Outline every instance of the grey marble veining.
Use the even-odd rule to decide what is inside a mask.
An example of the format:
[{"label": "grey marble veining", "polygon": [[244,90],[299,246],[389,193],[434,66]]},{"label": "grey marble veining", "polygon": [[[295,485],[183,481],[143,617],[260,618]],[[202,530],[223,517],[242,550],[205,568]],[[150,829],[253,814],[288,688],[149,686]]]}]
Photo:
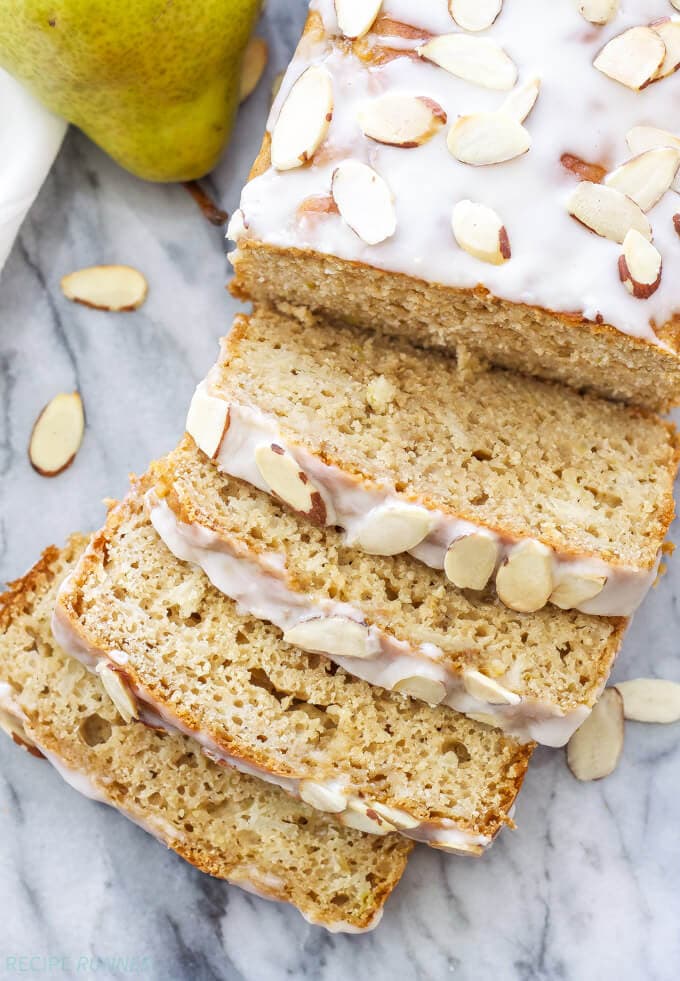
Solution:
[{"label": "grey marble veining", "polygon": [[[516,833],[506,832],[483,861],[456,859],[419,849],[375,933],[361,937],[326,936],[289,909],[271,905],[201,875],[111,810],[79,797],[45,764],[0,741],[0,977],[207,979],[274,981],[287,978],[327,981],[455,978],[461,981],[672,981],[680,969],[680,727],[627,726],[624,758],[615,775],[598,784],[580,785],[570,776],[561,751],[538,751],[519,801]],[[215,357],[216,341],[237,308],[223,288],[228,272],[221,232],[207,224],[182,188],[146,186],[123,173],[80,135],[72,131],[0,278],[0,579],[12,578],[29,565],[46,544],[102,522],[101,498],[123,493],[128,470],[142,472],[148,460],[175,445],[193,386]],[[268,78],[243,112],[229,153],[211,181],[222,206],[232,211],[264,125],[270,81],[289,58],[302,20],[304,3],[271,2],[263,26],[273,45]],[[654,674],[680,681],[680,564],[676,561],[636,618],[615,671],[617,678]],[[33,473],[25,456],[29,433],[38,410],[54,393],[77,386],[83,394],[89,428],[74,467],[53,482]],[[59,293],[59,276],[85,264],[123,261],[144,269],[150,283],[149,300],[137,314],[107,315],[69,304]]]}]

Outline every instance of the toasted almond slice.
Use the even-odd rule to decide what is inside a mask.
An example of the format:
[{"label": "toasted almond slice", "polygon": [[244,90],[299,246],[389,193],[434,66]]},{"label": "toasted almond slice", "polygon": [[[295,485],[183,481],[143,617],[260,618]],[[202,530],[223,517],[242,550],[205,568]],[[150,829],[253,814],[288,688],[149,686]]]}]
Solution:
[{"label": "toasted almond slice", "polygon": [[32,466],[41,476],[54,477],[66,470],[73,461],[81,445],[84,433],[85,422],[82,401],[79,392],[57,394],[43,409],[34,424],[29,444],[29,458]]},{"label": "toasted almond slice", "polygon": [[520,696],[502,686],[498,682],[478,671],[470,669],[463,672],[463,684],[468,694],[481,701],[491,704],[505,704],[516,705],[521,702]]},{"label": "toasted almond slice", "polygon": [[537,76],[528,80],[511,91],[503,103],[501,110],[504,114],[511,116],[519,122],[523,122],[531,112],[537,100],[540,90],[541,79]]},{"label": "toasted almond slice", "polygon": [[200,449],[212,460],[217,456],[223,438],[229,423],[229,405],[225,400],[209,395],[204,381],[197,386],[192,398],[186,421],[186,430]]},{"label": "toasted almond slice", "polygon": [[579,0],[577,5],[579,12],[587,21],[594,24],[603,25],[608,23],[615,17],[618,12],[620,4],[620,0]]},{"label": "toasted almond slice", "polygon": [[392,236],[396,229],[396,215],[392,193],[383,179],[371,167],[354,160],[346,160],[337,167],[333,173],[331,185],[332,196],[343,219],[362,240],[370,245],[376,245]]},{"label": "toasted almond slice", "polygon": [[499,557],[499,545],[492,536],[479,533],[472,533],[461,537],[452,542],[447,551],[444,563],[444,570],[447,577],[454,585],[461,589],[483,590],[491,577]]},{"label": "toasted almond slice", "polygon": [[273,129],[271,143],[271,161],[275,169],[284,171],[297,168],[309,161],[325,138],[333,113],[333,86],[330,74],[323,65],[317,64],[306,69],[295,82],[285,100]]},{"label": "toasted almond slice", "polygon": [[366,802],[370,808],[378,813],[378,815],[399,830],[411,830],[419,826],[422,823],[407,812],[399,808],[395,808],[376,801]]},{"label": "toasted almond slice", "polygon": [[452,214],[452,230],[459,246],[474,257],[491,264],[501,265],[511,257],[511,248],[506,228],[495,211],[489,207],[464,199],[455,205]]},{"label": "toasted almond slice", "polygon": [[125,723],[129,723],[133,720],[139,718],[139,712],[136,700],[128,685],[124,681],[119,672],[106,662],[100,661],[96,667],[96,671],[107,694],[108,694]]},{"label": "toasted almond slice", "polygon": [[664,78],[674,73],[680,66],[680,18],[665,18],[650,25],[663,41],[666,51],[665,57],[653,80],[656,81]]},{"label": "toasted almond slice", "polygon": [[315,523],[325,525],[327,516],[325,503],[319,491],[302,470],[291,453],[275,443],[259,445],[254,452],[255,462],[261,476],[272,492],[293,510],[307,516]]},{"label": "toasted almond slice", "polygon": [[461,162],[475,166],[482,166],[496,164],[510,160],[527,152],[531,145],[531,138],[526,128],[517,120],[503,112],[481,112],[475,114],[459,117],[450,130],[447,139],[447,146],[452,155]]},{"label": "toasted almond slice", "polygon": [[[680,138],[665,130],[650,126],[635,126],[628,131],[626,138],[629,148],[633,154],[640,154],[647,150],[662,146],[671,147],[680,150]],[[680,171],[671,185],[673,190],[680,193]]]},{"label": "toasted almond slice", "polygon": [[447,114],[438,103],[426,97],[394,94],[388,93],[364,105],[357,116],[364,135],[380,143],[407,148],[414,148],[427,142],[447,121]]},{"label": "toasted almond slice", "polygon": [[615,684],[623,700],[623,712],[626,719],[640,722],[666,724],[680,721],[680,684],[666,680],[649,678],[639,678]]},{"label": "toasted almond slice", "polygon": [[544,544],[531,540],[526,540],[515,546],[498,570],[496,578],[496,587],[499,598],[507,607],[520,612],[534,612],[545,606],[553,590],[552,567],[552,556],[550,550]]},{"label": "toasted almond slice", "polygon": [[61,289],[66,298],[92,308],[114,312],[128,312],[138,309],[146,298],[148,291],[147,279],[137,270],[127,265],[102,265],[83,268],[61,278]]},{"label": "toasted almond slice", "polygon": [[657,147],[645,151],[629,160],[607,175],[604,182],[607,186],[613,187],[630,197],[645,212],[649,211],[672,186],[680,165],[680,150],[672,147]]},{"label": "toasted almond slice", "polygon": [[299,789],[300,798],[306,803],[317,810],[332,813],[341,813],[347,808],[347,800],[344,794],[338,790],[310,780],[304,780],[300,782]]},{"label": "toasted almond slice", "polygon": [[638,26],[629,29],[613,38],[601,49],[594,62],[594,67],[612,79],[638,92],[657,76],[666,56],[665,44],[657,32],[650,27]]},{"label": "toasted almond slice", "polygon": [[567,574],[560,581],[553,591],[550,597],[550,602],[565,610],[575,608],[600,594],[606,583],[606,576],[595,576],[571,574]]},{"label": "toasted almond slice", "polygon": [[621,244],[632,227],[651,242],[652,232],[649,222],[640,208],[634,201],[615,188],[587,181],[583,181],[578,184],[567,205],[569,213],[596,234]]},{"label": "toasted almond slice", "polygon": [[589,781],[604,778],[614,771],[620,758],[624,741],[624,725],[623,698],[616,688],[607,688],[602,695],[589,716],[570,739],[567,748],[567,760],[570,770],[576,778],[582,781]]},{"label": "toasted almond slice", "polygon": [[334,0],[335,9],[339,28],[343,35],[349,39],[355,40],[367,34],[373,25],[382,5],[382,0]]},{"label": "toasted almond slice", "polygon": [[619,259],[619,274],[621,280],[632,295],[639,299],[647,299],[657,290],[660,284],[662,272],[662,259],[657,249],[634,229],[630,229],[623,242],[622,253]]},{"label": "toasted almond slice", "polygon": [[589,181],[593,183],[600,183],[607,174],[607,170],[599,164],[586,161],[579,157],[570,153],[563,153],[560,158],[560,162],[565,169],[576,176],[581,180]]},{"label": "toasted almond slice", "polygon": [[397,501],[393,501],[373,509],[362,523],[356,534],[349,542],[372,555],[395,555],[408,551],[416,546],[429,534],[435,522],[434,516],[426,509],[417,505]]},{"label": "toasted almond slice", "polygon": [[349,801],[347,809],[340,817],[340,821],[346,826],[367,833],[382,836],[396,831],[395,827],[375,810],[372,805],[359,800]]},{"label": "toasted almond slice", "polygon": [[465,30],[474,32],[486,30],[494,23],[501,10],[503,0],[449,0],[449,11],[456,24]]},{"label": "toasted almond slice", "polygon": [[418,55],[426,60],[430,61],[457,77],[486,88],[497,90],[511,90],[517,79],[517,69],[513,61],[501,47],[493,40],[465,34],[447,34],[435,37],[416,48]]},{"label": "toasted almond slice", "polygon": [[365,658],[370,657],[372,653],[369,647],[369,632],[366,625],[342,616],[332,616],[328,617],[317,617],[301,621],[284,633],[283,640],[306,651],[334,656]]},{"label": "toasted almond slice", "polygon": [[239,102],[244,102],[254,91],[261,79],[268,61],[268,45],[265,39],[260,37],[251,37],[245,50],[240,79]]},{"label": "toasted almond slice", "polygon": [[401,679],[392,686],[392,690],[409,696],[415,699],[424,701],[432,705],[437,705],[441,703],[446,695],[446,689],[443,683],[427,677],[421,676],[410,676],[405,678]]}]

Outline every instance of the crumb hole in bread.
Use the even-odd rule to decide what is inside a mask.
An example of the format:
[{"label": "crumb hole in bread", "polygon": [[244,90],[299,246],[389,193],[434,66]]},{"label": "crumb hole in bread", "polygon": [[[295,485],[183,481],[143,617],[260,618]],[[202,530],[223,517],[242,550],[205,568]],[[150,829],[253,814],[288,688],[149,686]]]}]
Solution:
[{"label": "crumb hole in bread", "polygon": [[92,747],[106,743],[112,735],[112,727],[110,722],[96,713],[85,718],[81,723],[79,727],[79,733],[84,743],[89,746]]}]

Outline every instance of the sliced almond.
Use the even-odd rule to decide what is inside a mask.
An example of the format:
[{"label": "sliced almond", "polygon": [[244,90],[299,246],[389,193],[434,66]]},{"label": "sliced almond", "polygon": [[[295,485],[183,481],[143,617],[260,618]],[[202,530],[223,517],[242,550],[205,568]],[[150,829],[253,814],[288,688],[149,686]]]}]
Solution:
[{"label": "sliced almond", "polygon": [[494,23],[501,10],[503,0],[449,0],[449,11],[456,24],[465,30],[474,32],[486,30]]},{"label": "sliced almond", "polygon": [[362,37],[370,31],[382,5],[382,0],[334,0],[335,9],[339,28],[343,35],[349,39],[354,40]]},{"label": "sliced almond", "polygon": [[501,163],[510,160],[527,152],[531,145],[531,138],[526,128],[510,115],[500,112],[482,112],[466,116],[459,117],[450,130],[447,139],[447,146],[452,155],[461,162],[475,166],[483,166]]},{"label": "sliced almond", "polygon": [[81,445],[84,433],[85,422],[82,401],[79,392],[57,394],[43,409],[34,424],[29,444],[29,458],[32,466],[41,476],[54,477],[61,473],[71,465]]},{"label": "sliced almond", "polygon": [[332,616],[328,617],[317,617],[301,621],[285,632],[283,640],[306,651],[334,656],[365,658],[373,656],[369,644],[369,631],[365,625],[343,616]]},{"label": "sliced almond", "polygon": [[346,826],[365,833],[382,836],[396,831],[395,827],[375,810],[373,806],[362,801],[350,801],[346,811],[340,816],[340,821]]},{"label": "sliced almond", "polygon": [[492,728],[499,728],[499,718],[488,713],[473,713],[469,712],[465,715],[472,720],[488,726]]},{"label": "sliced almond", "polygon": [[265,39],[260,37],[251,37],[245,50],[241,72],[239,96],[239,102],[244,102],[255,90],[261,79],[268,61],[268,45]]},{"label": "sliced almond", "polygon": [[672,219],[673,223],[674,229],[677,235],[680,236],[680,213],[674,214]]},{"label": "sliced almond", "polygon": [[331,76],[323,65],[312,65],[303,72],[293,85],[285,100],[273,129],[271,143],[271,161],[275,169],[283,171],[297,168],[310,160],[325,138],[333,113],[333,88]]},{"label": "sliced almond", "polygon": [[657,290],[661,282],[662,268],[662,258],[655,246],[649,242],[635,230],[631,229],[625,237],[619,262],[619,274],[621,280],[632,295],[639,299],[647,299]]},{"label": "sliced almond", "polygon": [[650,241],[652,237],[651,227],[644,213],[634,201],[615,188],[582,180],[577,186],[567,204],[568,211],[575,218],[598,235],[619,243],[623,242],[629,230],[633,228]]},{"label": "sliced almond", "polygon": [[620,0],[580,0],[577,4],[578,10],[581,14],[588,22],[599,25],[603,25],[608,23],[615,17],[618,12],[620,4]]},{"label": "sliced almond", "polygon": [[376,801],[366,802],[370,808],[378,813],[378,815],[399,830],[411,830],[419,826],[422,823],[407,812],[399,808],[395,808]]},{"label": "sliced almond", "polygon": [[670,1],[672,5],[675,9],[680,10],[680,0],[670,0]]},{"label": "sliced almond", "polygon": [[655,81],[662,79],[676,72],[680,66],[680,19],[674,18],[665,18],[650,25],[664,43],[666,51],[664,59],[653,80]]},{"label": "sliced almond", "polygon": [[564,168],[576,176],[581,180],[589,181],[593,183],[600,183],[607,174],[607,170],[599,164],[586,161],[579,157],[570,153],[563,153],[560,158],[560,162]]},{"label": "sliced almond", "polygon": [[447,34],[434,37],[415,49],[420,57],[433,63],[459,78],[489,89],[506,91],[512,89],[517,79],[517,69],[515,64],[503,49],[493,40],[465,34]]},{"label": "sliced almond", "polygon": [[123,720],[128,724],[133,720],[139,718],[139,712],[136,700],[128,685],[124,681],[120,673],[108,664],[101,661],[97,664],[96,671],[106,692],[110,697]]},{"label": "sliced almond", "polygon": [[404,502],[394,501],[376,508],[369,513],[350,543],[373,555],[396,555],[416,547],[431,531],[435,521],[434,516],[425,508]]},{"label": "sliced almond", "polygon": [[603,182],[608,186],[613,187],[629,197],[645,212],[649,211],[671,187],[676,177],[680,163],[680,150],[672,147],[657,147],[647,150],[629,160],[607,175]]},{"label": "sliced almond", "polygon": [[640,678],[619,683],[615,686],[622,697],[624,717],[628,720],[649,723],[669,724],[680,721],[680,684],[661,679]]},{"label": "sliced almond", "polygon": [[535,77],[528,80],[511,91],[503,103],[501,110],[504,114],[511,116],[519,122],[523,122],[528,116],[532,110],[537,100],[540,90],[540,77]]},{"label": "sliced almond", "polygon": [[459,246],[474,257],[491,264],[501,265],[511,257],[511,250],[507,231],[502,221],[495,211],[489,207],[464,199],[455,205],[452,214],[452,230]]},{"label": "sliced almond", "polygon": [[205,382],[201,382],[197,387],[192,398],[185,425],[187,433],[191,436],[198,447],[203,452],[211,459],[216,458],[223,438],[229,424],[229,405],[225,400],[209,395]]},{"label": "sliced almond", "polygon": [[392,690],[409,696],[415,699],[424,701],[432,705],[437,705],[441,703],[446,695],[446,689],[443,683],[427,677],[421,676],[410,676],[405,678],[401,679],[392,686]]},{"label": "sliced almond", "polygon": [[463,672],[463,685],[469,695],[483,702],[491,704],[503,704],[516,705],[521,702],[520,696],[502,686],[493,679],[478,671],[469,669]]},{"label": "sliced almond", "polygon": [[[665,130],[656,127],[643,125],[632,127],[626,135],[626,140],[632,153],[640,154],[647,150],[665,146],[680,150],[680,138]],[[680,171],[676,176],[671,186],[674,191],[680,193]]]},{"label": "sliced almond", "polygon": [[534,612],[545,606],[553,590],[552,567],[552,555],[549,549],[541,543],[531,540],[527,540],[514,547],[497,572],[496,587],[500,599],[508,607],[519,612]]},{"label": "sliced almond", "polygon": [[447,577],[454,585],[461,589],[483,590],[491,577],[499,557],[500,548],[496,540],[490,536],[480,533],[471,533],[455,540],[448,548],[444,562],[444,570]]},{"label": "sliced almond", "polygon": [[309,780],[300,781],[299,790],[300,798],[306,803],[317,810],[332,813],[341,813],[346,809],[347,800],[343,793],[326,785]]},{"label": "sliced almond", "polygon": [[611,39],[602,49],[594,61],[594,67],[609,77],[633,90],[639,91],[652,81],[657,76],[666,56],[666,50],[664,42],[656,31],[645,25],[631,28]]},{"label": "sliced almond", "polygon": [[126,265],[99,265],[85,268],[64,276],[61,280],[61,289],[66,298],[92,308],[114,312],[128,312],[138,309],[145,300],[148,292],[148,285],[146,279],[138,270]]},{"label": "sliced almond", "polygon": [[380,143],[405,148],[414,148],[427,142],[447,121],[447,114],[438,103],[426,97],[394,94],[388,93],[364,105],[358,114],[358,121],[364,135]]},{"label": "sliced almond", "polygon": [[371,167],[354,160],[346,160],[337,167],[333,173],[331,187],[332,196],[343,219],[362,240],[370,245],[376,245],[392,236],[396,229],[396,215],[392,193],[383,179]]},{"label": "sliced almond", "polygon": [[606,577],[571,574],[566,574],[560,581],[551,594],[550,601],[560,608],[566,610],[575,608],[599,595],[606,583]]},{"label": "sliced almond", "polygon": [[606,777],[616,768],[623,748],[624,730],[623,698],[616,688],[607,688],[602,695],[589,716],[570,739],[567,748],[567,760],[570,770],[576,778],[582,781],[596,780]]},{"label": "sliced almond", "polygon": [[446,841],[439,841],[435,840],[427,842],[429,847],[443,852],[447,854],[458,855],[470,855],[481,856],[484,851],[484,847],[478,844],[470,843],[461,840],[454,844]]},{"label": "sliced almond", "polygon": [[326,524],[327,514],[325,503],[319,491],[300,468],[292,453],[273,443],[257,446],[254,456],[256,465],[263,479],[273,493],[293,510],[308,517],[315,523],[322,525]]}]

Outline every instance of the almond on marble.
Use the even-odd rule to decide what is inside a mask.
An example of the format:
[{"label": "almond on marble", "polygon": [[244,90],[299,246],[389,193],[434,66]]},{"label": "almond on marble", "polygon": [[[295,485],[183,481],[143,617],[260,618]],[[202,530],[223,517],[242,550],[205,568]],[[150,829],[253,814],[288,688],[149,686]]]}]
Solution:
[{"label": "almond on marble", "polygon": [[653,28],[645,26],[636,26],[629,29],[611,39],[601,50],[594,61],[594,67],[612,79],[633,90],[639,91],[656,78],[666,56],[666,47],[661,37]]},{"label": "almond on marble", "polygon": [[84,268],[64,276],[61,280],[61,289],[67,299],[95,309],[113,312],[129,312],[138,309],[145,301],[148,291],[148,284],[142,273],[132,267],[124,265],[100,265]]},{"label": "almond on marble", "polygon": [[680,684],[666,680],[653,678],[639,678],[621,682],[615,685],[623,700],[623,716],[628,720],[648,723],[667,724],[680,721]]},{"label": "almond on marble", "polygon": [[283,637],[284,641],[307,651],[335,656],[365,658],[370,657],[372,652],[369,648],[369,632],[366,625],[342,616],[322,616],[301,621],[286,631]]},{"label": "almond on marble", "polygon": [[630,198],[615,188],[582,180],[578,185],[569,199],[567,206],[569,213],[580,222],[596,234],[621,244],[629,230],[633,228],[649,241],[653,237],[650,224],[641,208]]},{"label": "almond on marble", "polygon": [[517,69],[515,64],[503,48],[490,38],[484,38],[471,34],[453,33],[434,37],[416,49],[418,56],[435,64],[457,77],[488,89],[507,91],[513,88],[517,79]]},{"label": "almond on marble", "polygon": [[527,129],[516,119],[504,112],[482,112],[459,117],[450,129],[447,139],[447,145],[450,152],[459,161],[474,166],[486,166],[506,162],[524,154],[531,148],[531,138]]},{"label": "almond on marble", "polygon": [[618,764],[623,749],[624,737],[624,722],[623,699],[617,688],[606,688],[589,716],[570,739],[567,748],[567,760],[570,770],[577,779],[584,781],[601,779],[612,773]]},{"label": "almond on marble", "polygon": [[29,459],[33,467],[41,476],[54,477],[66,470],[72,463],[81,445],[84,433],[85,423],[84,412],[81,398],[78,392],[58,394],[43,408],[34,425],[29,444]]},{"label": "almond on marble", "polygon": [[365,104],[358,114],[359,124],[365,136],[379,143],[405,148],[414,148],[427,142],[447,121],[447,114],[438,103],[428,97],[387,93]]},{"label": "almond on marble", "polygon": [[379,174],[366,164],[353,160],[346,160],[337,167],[332,175],[331,190],[332,196],[343,220],[363,241],[370,245],[376,245],[391,237],[396,229],[396,214],[392,192]]},{"label": "almond on marble", "polygon": [[619,274],[621,280],[632,295],[639,299],[647,299],[657,290],[661,282],[662,270],[662,258],[655,246],[638,233],[635,229],[631,229],[627,234],[623,242],[622,253],[619,259]]},{"label": "almond on marble", "polygon": [[323,65],[312,65],[303,72],[293,85],[285,100],[273,129],[271,141],[271,160],[274,168],[283,171],[297,168],[310,161],[326,136],[333,113],[333,86],[330,74]]},{"label": "almond on marble", "polygon": [[267,64],[269,52],[265,38],[253,36],[249,41],[244,54],[240,80],[239,101],[244,102],[255,90],[261,79]]}]

